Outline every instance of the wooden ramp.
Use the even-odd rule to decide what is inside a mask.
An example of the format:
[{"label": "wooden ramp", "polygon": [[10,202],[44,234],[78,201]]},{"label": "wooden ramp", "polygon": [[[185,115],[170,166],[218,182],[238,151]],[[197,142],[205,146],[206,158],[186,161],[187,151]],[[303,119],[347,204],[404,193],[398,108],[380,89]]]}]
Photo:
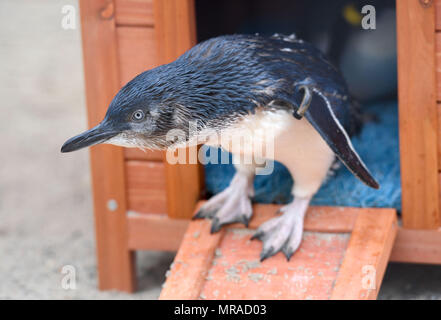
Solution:
[{"label": "wooden ramp", "polygon": [[279,206],[273,205],[255,205],[254,216],[249,230],[238,224],[230,225],[214,235],[210,235],[210,220],[197,220],[190,223],[168,275],[159,299],[376,299],[397,231],[397,223],[395,209],[371,209],[328,207],[314,207],[309,209],[305,221],[305,231],[300,248],[289,261],[280,253],[262,262],[258,261],[262,244],[259,240],[250,241],[254,230],[263,222],[273,217]]}]

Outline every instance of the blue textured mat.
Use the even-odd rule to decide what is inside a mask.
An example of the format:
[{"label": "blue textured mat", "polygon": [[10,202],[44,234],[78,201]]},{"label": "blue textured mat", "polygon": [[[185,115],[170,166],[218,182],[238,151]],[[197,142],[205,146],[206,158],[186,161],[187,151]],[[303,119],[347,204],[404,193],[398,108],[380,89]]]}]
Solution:
[{"label": "blue textured mat", "polygon": [[[324,183],[311,202],[315,205],[349,206],[358,207],[391,207],[401,210],[401,192],[398,143],[398,119],[396,102],[384,102],[365,107],[367,111],[378,116],[379,121],[365,124],[360,135],[352,139],[353,145],[381,186],[380,190],[371,189],[359,181],[342,165],[340,169]],[[256,176],[254,185],[255,189],[254,201],[260,203],[288,203],[291,199],[290,192],[293,182],[289,173],[283,165],[276,162],[273,173],[268,176]],[[235,170],[233,164],[206,164],[205,169],[205,175],[206,189],[209,194],[216,194],[226,188],[234,174]],[[216,152],[216,148],[210,151]]]}]

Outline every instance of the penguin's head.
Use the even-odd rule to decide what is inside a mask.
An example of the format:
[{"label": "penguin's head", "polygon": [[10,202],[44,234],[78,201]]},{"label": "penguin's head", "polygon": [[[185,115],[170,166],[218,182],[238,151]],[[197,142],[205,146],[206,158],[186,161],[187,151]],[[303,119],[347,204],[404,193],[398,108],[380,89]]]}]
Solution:
[{"label": "penguin's head", "polygon": [[132,80],[119,91],[111,102],[104,118],[98,125],[66,141],[61,148],[61,152],[72,152],[90,146],[103,143],[127,147],[136,147],[144,149],[164,149],[173,142],[167,141],[167,132],[177,127],[178,122],[185,123],[185,109],[180,107],[172,86],[166,81],[161,81],[161,66],[159,68],[144,72]]},{"label": "penguin's head", "polygon": [[[105,143],[129,147],[137,147],[145,149],[164,149],[179,142],[186,142],[203,129],[218,130],[237,120],[238,116],[247,114],[253,111],[257,105],[264,105],[270,102],[274,89],[280,80],[269,78],[263,66],[250,58],[250,50],[241,50],[242,37],[237,38],[241,41],[230,41],[231,36],[211,39],[197,45],[173,62],[142,73],[125,85],[114,97],[102,122],[95,127],[66,141],[61,150],[63,152],[70,152],[101,143]],[[170,131],[179,132],[178,138],[174,133],[169,136]],[[175,137],[175,141],[168,139]],[[255,45],[252,41],[250,46]]]}]

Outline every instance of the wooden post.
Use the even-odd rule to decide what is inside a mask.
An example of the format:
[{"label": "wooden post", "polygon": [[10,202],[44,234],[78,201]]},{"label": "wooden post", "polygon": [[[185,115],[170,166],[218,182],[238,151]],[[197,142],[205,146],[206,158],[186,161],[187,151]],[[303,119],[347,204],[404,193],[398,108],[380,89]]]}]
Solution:
[{"label": "wooden post", "polygon": [[415,0],[396,0],[397,16],[398,73],[399,115],[401,172],[402,190],[402,209],[403,227],[413,229],[436,229],[440,227],[439,188],[437,156],[437,142],[438,123],[436,97],[435,58],[435,24],[434,5],[429,2],[425,6],[423,1]]},{"label": "wooden post", "polygon": [[[124,163],[124,157],[122,148],[106,145],[93,146],[90,151],[96,234],[99,288],[103,290],[114,289],[130,292],[134,291],[134,260],[133,254],[128,248]],[[112,0],[80,0],[85,80],[89,126],[93,126],[99,123],[103,118],[111,100],[119,88],[119,82],[116,35],[114,16],[114,4]]]},{"label": "wooden post", "polygon": [[[173,61],[187,50],[196,44],[195,8],[193,0],[154,0],[154,7],[155,27],[159,64],[165,64]],[[169,217],[174,218],[188,219],[192,216],[196,204],[199,199],[202,187],[202,174],[201,165],[197,164],[178,164],[170,165],[164,158],[167,184],[167,209]],[[193,148],[186,151],[194,152]]]}]

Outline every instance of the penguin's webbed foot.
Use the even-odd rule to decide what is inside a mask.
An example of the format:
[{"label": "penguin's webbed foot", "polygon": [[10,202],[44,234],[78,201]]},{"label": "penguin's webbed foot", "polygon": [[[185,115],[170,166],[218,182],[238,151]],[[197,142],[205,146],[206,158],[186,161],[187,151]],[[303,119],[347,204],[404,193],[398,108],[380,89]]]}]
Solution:
[{"label": "penguin's webbed foot", "polygon": [[278,210],[283,213],[283,214],[264,223],[258,228],[252,239],[260,239],[263,243],[263,248],[261,252],[260,259],[262,261],[272,256],[281,251],[286,257],[288,261],[300,245],[302,240],[304,215],[308,206],[310,198],[297,198],[292,202]]},{"label": "penguin's webbed foot", "polygon": [[253,194],[253,190],[252,181],[246,176],[236,173],[236,174],[230,184],[225,190],[211,198],[200,208],[193,218],[194,219],[210,218],[212,221],[211,233],[217,232],[225,225],[235,223],[244,223],[247,227],[252,215],[252,206],[250,198]]}]

